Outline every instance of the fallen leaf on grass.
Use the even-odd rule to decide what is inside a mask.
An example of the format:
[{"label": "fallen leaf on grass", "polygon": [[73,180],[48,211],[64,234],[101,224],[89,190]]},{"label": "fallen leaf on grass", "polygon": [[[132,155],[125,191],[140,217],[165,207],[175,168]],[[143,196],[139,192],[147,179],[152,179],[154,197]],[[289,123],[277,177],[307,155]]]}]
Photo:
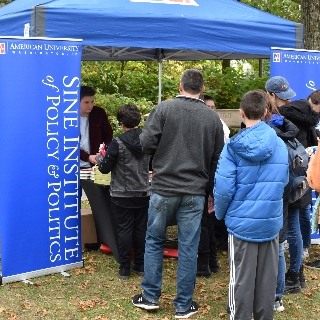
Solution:
[{"label": "fallen leaf on grass", "polygon": [[7,320],[17,320],[18,318],[16,314],[12,313],[11,313],[7,315],[9,316],[8,317]]},{"label": "fallen leaf on grass", "polygon": [[37,315],[41,317],[43,317],[47,315],[48,313],[49,312],[45,309],[37,311]]},{"label": "fallen leaf on grass", "polygon": [[87,288],[89,281],[87,280],[85,280],[82,284],[77,287],[82,290],[87,289]]},{"label": "fallen leaf on grass", "polygon": [[219,312],[219,316],[218,314],[219,318],[223,318],[229,315],[225,312],[221,312],[220,314]]},{"label": "fallen leaf on grass", "polygon": [[32,309],[32,305],[28,302],[26,302],[22,304],[22,308],[26,310],[31,310]]},{"label": "fallen leaf on grass", "polygon": [[206,316],[208,315],[211,309],[211,307],[207,305],[201,305],[201,308],[199,310],[199,315]]},{"label": "fallen leaf on grass", "polygon": [[77,302],[78,305],[82,311],[86,311],[86,310],[94,308],[95,306],[99,304],[99,301],[97,300],[89,300],[85,301],[81,301]]}]

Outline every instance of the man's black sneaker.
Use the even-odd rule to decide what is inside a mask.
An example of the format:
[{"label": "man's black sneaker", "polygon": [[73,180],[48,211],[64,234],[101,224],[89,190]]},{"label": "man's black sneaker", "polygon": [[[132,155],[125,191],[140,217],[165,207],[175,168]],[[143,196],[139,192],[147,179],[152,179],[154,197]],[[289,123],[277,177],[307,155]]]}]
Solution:
[{"label": "man's black sneaker", "polygon": [[128,280],[130,277],[130,269],[124,268],[120,268],[119,271],[119,278],[122,280]]},{"label": "man's black sneaker", "polygon": [[157,303],[151,302],[144,298],[142,294],[136,294],[132,299],[132,303],[137,307],[147,310],[154,310],[159,309],[159,304]]},{"label": "man's black sneaker", "polygon": [[306,267],[314,269],[320,269],[320,260],[315,260],[317,261],[310,262],[305,264]]},{"label": "man's black sneaker", "polygon": [[177,311],[175,314],[175,318],[178,319],[184,319],[188,318],[194,314],[198,312],[199,306],[196,301],[192,301],[190,308],[186,311],[180,312],[182,311]]}]

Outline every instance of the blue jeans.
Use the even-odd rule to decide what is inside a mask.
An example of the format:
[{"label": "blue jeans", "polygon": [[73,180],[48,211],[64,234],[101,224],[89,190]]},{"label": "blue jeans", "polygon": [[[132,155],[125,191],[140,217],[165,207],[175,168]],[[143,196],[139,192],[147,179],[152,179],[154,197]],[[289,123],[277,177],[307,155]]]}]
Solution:
[{"label": "blue jeans", "polygon": [[288,213],[288,220],[287,239],[289,246],[290,260],[290,264],[289,269],[293,272],[299,272],[302,261],[302,256],[303,248],[302,237],[300,227],[299,216],[300,208],[289,208]]},{"label": "blue jeans", "polygon": [[303,244],[303,248],[309,248],[311,245],[311,230],[310,215],[311,205],[307,205],[306,207],[300,209],[299,211],[299,215],[300,227],[302,236]]},{"label": "blue jeans", "polygon": [[284,252],[284,243],[282,242],[283,243],[279,243],[279,257],[278,268],[277,283],[276,294],[276,298],[281,298],[283,294],[285,285],[285,278],[286,266],[286,262]]},{"label": "blue jeans", "polygon": [[177,293],[174,302],[176,311],[185,311],[190,308],[195,285],[197,266],[197,254],[200,235],[200,225],[204,204],[205,197],[197,195],[189,195],[163,196],[156,193],[152,193],[149,205],[144,264],[144,277],[141,284],[144,298],[152,302],[157,302],[161,294],[162,279],[163,259],[163,248],[166,237],[167,221],[170,221],[175,215],[178,227],[178,258],[177,281]]}]

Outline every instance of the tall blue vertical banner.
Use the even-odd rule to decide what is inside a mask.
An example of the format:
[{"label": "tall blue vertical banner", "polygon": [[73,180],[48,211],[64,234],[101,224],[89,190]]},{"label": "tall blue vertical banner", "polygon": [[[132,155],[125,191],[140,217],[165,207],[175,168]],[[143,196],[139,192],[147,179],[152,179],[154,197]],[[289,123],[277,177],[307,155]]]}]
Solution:
[{"label": "tall blue vertical banner", "polygon": [[0,95],[1,99],[0,132],[0,142],[2,158],[2,170],[0,182],[0,237],[1,277],[2,283],[24,280],[38,276],[63,271],[84,265],[82,261],[79,194],[79,96],[82,46],[81,41],[67,39],[27,38],[18,38],[0,37]]},{"label": "tall blue vertical banner", "polygon": [[[270,76],[282,76],[287,79],[291,88],[298,94],[292,99],[305,99],[314,91],[320,88],[320,51],[308,50],[285,49],[279,48],[271,48],[270,67]],[[319,230],[317,233],[311,234],[312,242],[315,243],[320,243]],[[316,201],[313,198],[313,203]]]}]

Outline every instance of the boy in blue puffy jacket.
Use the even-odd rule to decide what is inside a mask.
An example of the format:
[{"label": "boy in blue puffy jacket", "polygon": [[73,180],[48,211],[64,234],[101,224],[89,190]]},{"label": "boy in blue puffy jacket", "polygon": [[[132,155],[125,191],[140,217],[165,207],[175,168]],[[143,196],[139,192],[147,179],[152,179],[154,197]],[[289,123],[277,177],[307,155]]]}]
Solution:
[{"label": "boy in blue puffy jacket", "polygon": [[249,91],[243,97],[240,103],[240,114],[246,126],[225,145],[220,157],[215,177],[214,199],[215,213],[218,220],[224,219],[229,235],[229,254],[230,274],[228,308],[232,320],[251,320],[253,315],[254,320],[272,320],[273,316],[278,267],[278,235],[282,225],[283,203],[282,199],[284,188],[288,182],[288,153],[285,144],[267,124],[261,120],[267,112],[267,102],[263,93],[258,91]]}]

